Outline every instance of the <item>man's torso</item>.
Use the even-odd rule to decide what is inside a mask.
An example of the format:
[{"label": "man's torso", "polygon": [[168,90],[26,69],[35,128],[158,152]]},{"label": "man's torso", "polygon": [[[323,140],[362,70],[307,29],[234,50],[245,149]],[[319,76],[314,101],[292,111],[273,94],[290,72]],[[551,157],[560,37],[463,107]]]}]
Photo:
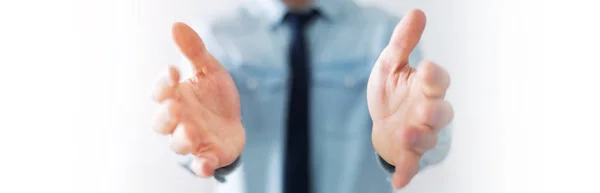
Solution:
[{"label": "man's torso", "polygon": [[[385,46],[399,18],[372,8],[360,8],[352,3],[344,7],[344,16],[333,20],[323,17],[316,19],[307,30],[310,60],[311,81],[310,112],[312,178],[316,193],[346,192],[351,193],[374,192],[390,192],[391,188],[384,172],[378,165],[371,141],[371,121],[368,111],[366,99],[366,87],[372,66]],[[273,26],[260,15],[246,9],[242,9],[236,15],[215,20],[200,28],[200,32],[208,49],[228,69],[239,91],[242,109],[242,121],[246,131],[247,141],[241,159],[243,165],[227,177],[228,182],[217,187],[221,192],[230,192],[238,188],[248,193],[280,192],[282,183],[287,106],[289,97],[289,71],[287,54],[290,40],[290,28],[284,24]],[[420,56],[411,56],[413,64]]]}]

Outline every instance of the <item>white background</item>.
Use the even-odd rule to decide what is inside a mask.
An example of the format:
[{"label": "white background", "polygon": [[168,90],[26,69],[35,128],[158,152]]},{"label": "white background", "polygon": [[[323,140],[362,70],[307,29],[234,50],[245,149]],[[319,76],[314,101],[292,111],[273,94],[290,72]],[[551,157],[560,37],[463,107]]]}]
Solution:
[{"label": "white background", "polygon": [[[179,62],[178,54],[170,38],[170,25],[176,21],[190,21],[228,11],[240,0],[79,0],[29,0],[11,1],[0,1],[0,130],[0,192],[133,192],[156,193],[169,192],[188,193],[205,192],[213,181],[194,178],[174,164],[175,156],[168,150],[166,138],[151,133],[150,120],[157,107],[150,100],[149,94],[152,84],[167,65]],[[456,111],[454,142],[451,154],[444,163],[420,174],[404,192],[454,192],[458,193],[501,192],[600,192],[596,182],[600,171],[598,117],[600,79],[598,75],[599,13],[594,1],[515,0],[362,0],[363,4],[374,4],[398,14],[412,8],[421,8],[428,14],[428,27],[422,42],[425,49],[425,56],[447,67],[452,76],[452,86],[448,96]]]}]

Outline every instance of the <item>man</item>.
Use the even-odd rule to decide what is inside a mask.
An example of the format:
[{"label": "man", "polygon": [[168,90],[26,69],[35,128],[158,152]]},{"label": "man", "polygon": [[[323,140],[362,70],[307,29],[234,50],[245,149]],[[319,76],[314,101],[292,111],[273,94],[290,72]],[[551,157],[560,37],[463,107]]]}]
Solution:
[{"label": "man", "polygon": [[358,7],[352,0],[255,0],[243,7],[237,14],[195,27],[200,36],[186,24],[176,23],[173,27],[173,39],[193,68],[193,76],[181,82],[179,71],[173,67],[169,69],[169,75],[159,82],[154,98],[163,106],[156,119],[155,131],[171,136],[171,147],[176,153],[193,157],[187,167],[200,177],[213,176],[222,182],[218,189],[229,193],[231,186],[236,186],[249,193],[280,192],[324,193],[339,192],[391,192],[390,179],[394,188],[403,188],[423,168],[439,162],[446,156],[450,145],[449,124],[453,117],[453,109],[443,98],[450,82],[448,73],[441,66],[424,60],[415,68],[408,65],[419,63],[418,51],[413,52],[425,27],[425,16],[419,9],[408,12],[402,20],[376,9]]}]

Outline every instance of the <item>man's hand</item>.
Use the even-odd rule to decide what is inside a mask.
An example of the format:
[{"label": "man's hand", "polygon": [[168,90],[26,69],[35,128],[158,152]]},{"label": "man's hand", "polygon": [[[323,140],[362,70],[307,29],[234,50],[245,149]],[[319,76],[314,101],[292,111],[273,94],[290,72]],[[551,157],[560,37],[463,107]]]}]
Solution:
[{"label": "man's hand", "polygon": [[426,18],[423,12],[419,10],[413,10],[408,12],[396,27],[389,43],[380,56],[373,69],[369,79],[367,96],[370,114],[373,120],[372,142],[377,153],[387,162],[395,166],[396,170],[392,178],[392,183],[395,188],[401,188],[407,185],[418,171],[420,158],[428,150],[436,146],[438,132],[453,119],[453,110],[449,103],[443,99],[450,82],[448,72],[441,67],[431,62],[424,61],[415,69],[411,68],[408,63],[410,54],[417,44],[425,27]]},{"label": "man's hand", "polygon": [[229,165],[241,154],[245,143],[245,133],[241,123],[239,94],[230,75],[221,65],[206,49],[201,39],[193,29],[182,23],[176,23],[173,27],[173,39],[181,51],[192,65],[194,76],[181,82],[179,71],[171,66],[168,75],[157,83],[153,99],[163,105],[155,119],[154,128],[156,132],[171,136],[171,149],[179,154],[191,154],[195,156],[191,166],[192,170],[198,175],[204,177],[212,176],[217,168]]}]

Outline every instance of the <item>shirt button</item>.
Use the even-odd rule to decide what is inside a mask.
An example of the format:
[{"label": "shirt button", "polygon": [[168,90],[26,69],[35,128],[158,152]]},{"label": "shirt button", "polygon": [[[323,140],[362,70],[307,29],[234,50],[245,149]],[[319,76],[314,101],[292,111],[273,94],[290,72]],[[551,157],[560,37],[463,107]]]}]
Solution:
[{"label": "shirt button", "polygon": [[246,84],[247,88],[251,90],[255,90],[258,86],[258,81],[254,78],[249,78],[246,82]]},{"label": "shirt button", "polygon": [[351,88],[355,86],[355,81],[353,77],[349,75],[346,75],[344,78],[344,84],[347,88]]}]

